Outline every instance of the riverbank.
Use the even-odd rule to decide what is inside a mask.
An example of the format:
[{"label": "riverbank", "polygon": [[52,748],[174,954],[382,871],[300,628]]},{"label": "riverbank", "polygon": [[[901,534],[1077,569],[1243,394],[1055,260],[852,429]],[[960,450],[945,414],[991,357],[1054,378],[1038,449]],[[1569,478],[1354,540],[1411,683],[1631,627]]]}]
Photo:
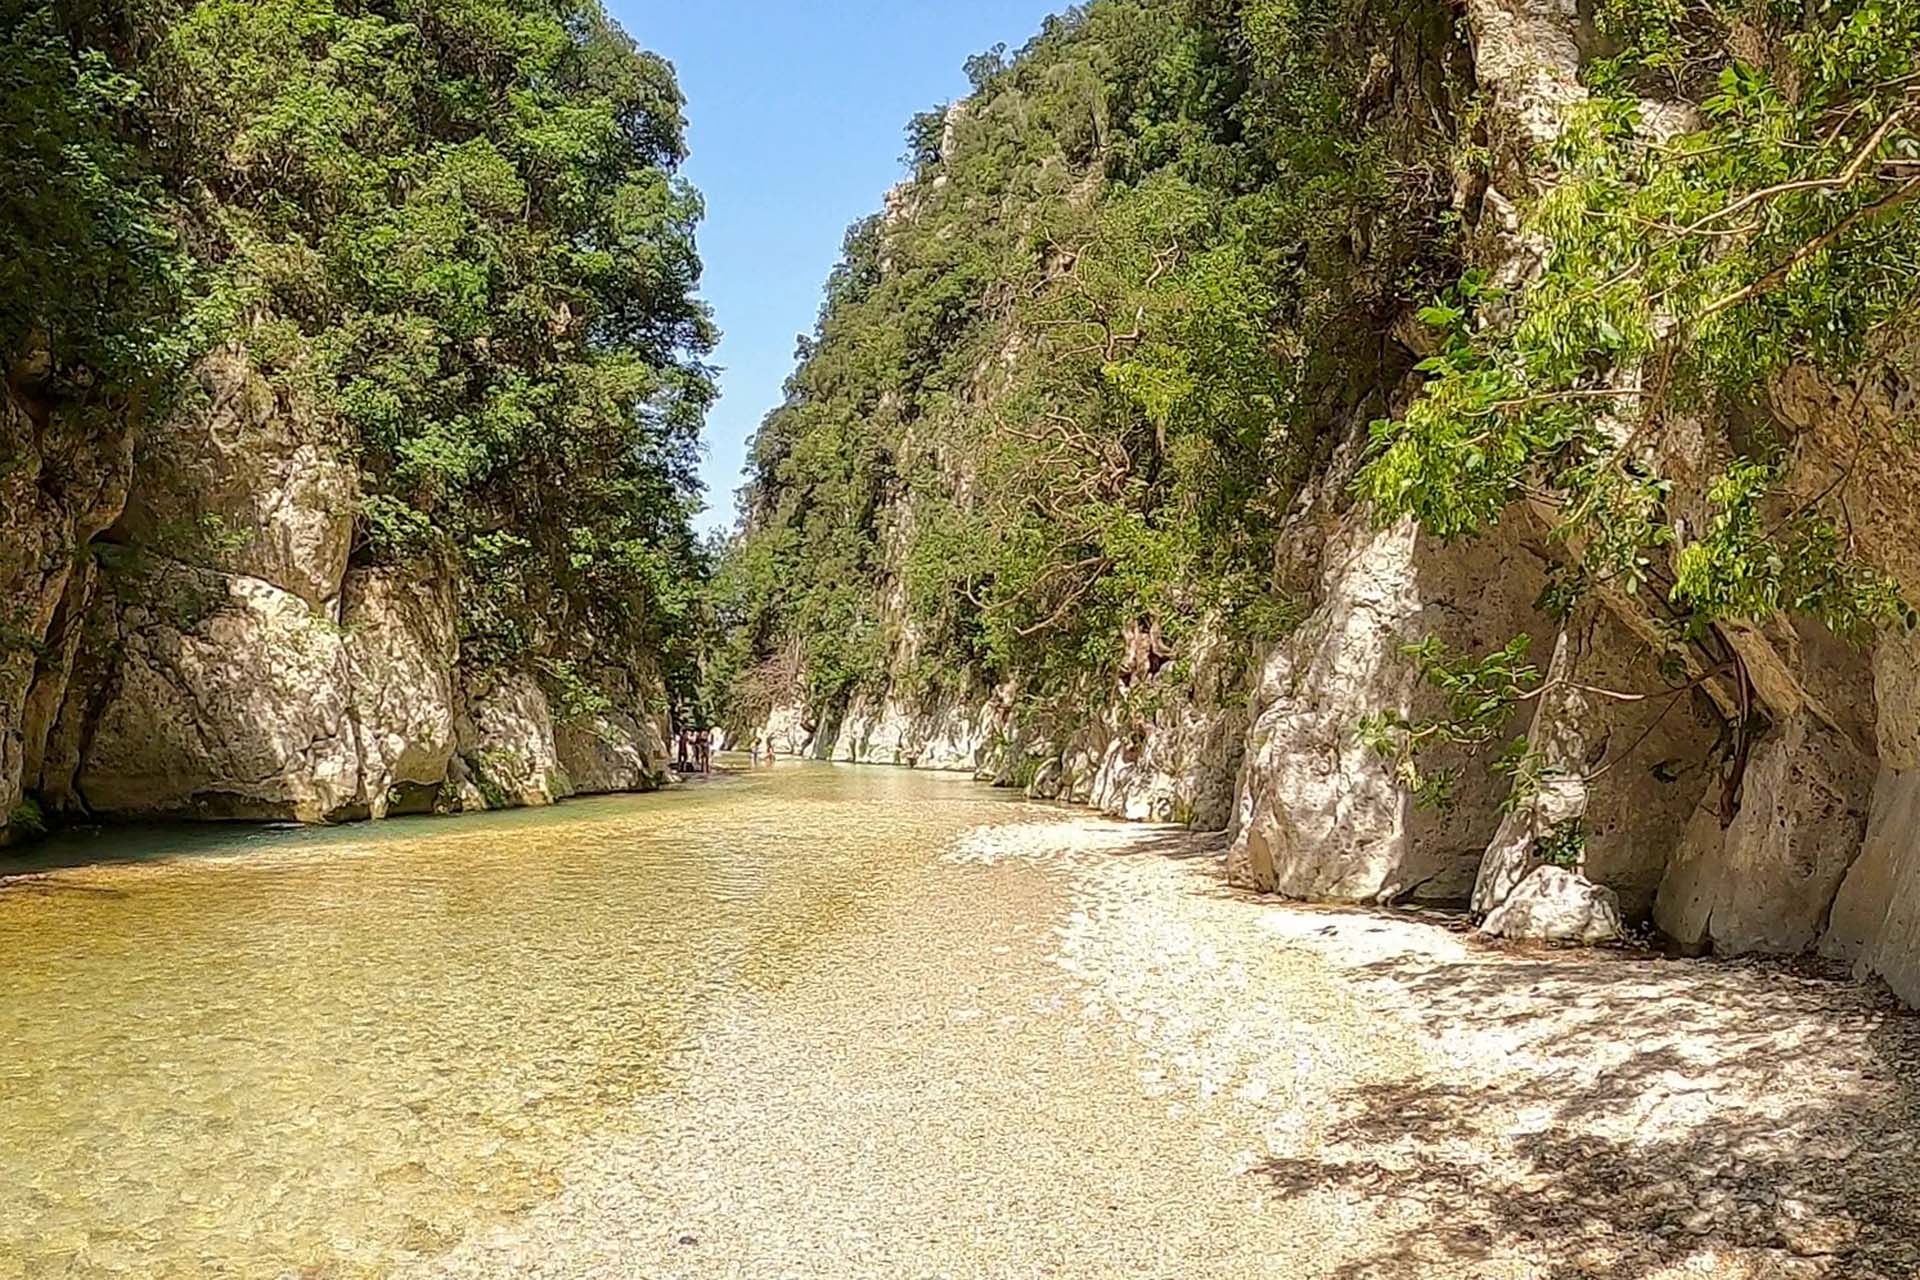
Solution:
[{"label": "riverbank", "polygon": [[527,1217],[406,1273],[419,1276],[1004,1276],[1565,1277],[1900,1278],[1920,1268],[1920,1023],[1874,993],[1805,967],[1492,948],[1439,921],[1291,907],[1227,888],[1217,841],[1019,805],[1017,820],[967,830],[941,851],[941,945],[883,930],[706,1036],[688,1059],[685,1091],[624,1139],[587,1145],[567,1168],[562,1194]]}]

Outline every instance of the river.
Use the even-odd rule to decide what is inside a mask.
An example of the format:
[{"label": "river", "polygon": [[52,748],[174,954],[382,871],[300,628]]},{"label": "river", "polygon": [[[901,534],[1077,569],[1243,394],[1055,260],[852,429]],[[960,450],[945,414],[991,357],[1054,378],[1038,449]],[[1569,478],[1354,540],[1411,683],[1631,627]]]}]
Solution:
[{"label": "river", "polygon": [[[51,843],[0,889],[0,1276],[385,1276],[409,1265],[452,1266],[446,1254],[553,1202],[586,1150],[638,1141],[698,1109],[678,1096],[699,1072],[737,1073],[742,1083],[777,1060],[794,1012],[837,1026],[820,1051],[859,1081],[936,1063],[975,1079],[1026,1079],[1002,1122],[990,1101],[934,1077],[956,1107],[986,1103],[955,1132],[924,1111],[897,1138],[947,1145],[915,1156],[909,1195],[948,1199],[1010,1156],[1034,1110],[1109,1096],[1130,1081],[1126,1062],[1034,1060],[1081,1077],[1072,1091],[973,1059],[1020,1038],[994,1029],[1010,1013],[1024,1030],[1064,1008],[1059,973],[1044,962],[1064,906],[1056,876],[951,864],[938,855],[967,830],[1030,816],[1035,808],[963,779],[882,769],[793,766],[658,794],[454,820],[406,820],[334,830],[115,830]],[[723,1128],[783,1117],[793,1128],[853,1131],[870,1099],[762,1096]],[[735,1132],[699,1136],[720,1143],[705,1174],[801,1177],[801,1171],[761,1166]],[[898,1182],[904,1171],[868,1165],[860,1185],[820,1184],[820,1194],[872,1211],[873,1180]],[[662,1189],[664,1211],[711,1217],[714,1208]]]},{"label": "river", "polygon": [[[1915,1076],[1920,1040],[1861,988],[1781,970],[1589,955],[1536,956],[1477,947],[1446,922],[1283,907],[1226,890],[1213,841],[1105,821],[940,774],[791,763],[673,791],[495,815],[322,830],[118,830],[52,842],[0,882],[0,1280],[109,1277],[364,1280],[1148,1277],[1452,1277],[1913,1276],[1920,1254]],[[1838,1242],[1834,1267],[1778,1272],[1779,1253]]]}]

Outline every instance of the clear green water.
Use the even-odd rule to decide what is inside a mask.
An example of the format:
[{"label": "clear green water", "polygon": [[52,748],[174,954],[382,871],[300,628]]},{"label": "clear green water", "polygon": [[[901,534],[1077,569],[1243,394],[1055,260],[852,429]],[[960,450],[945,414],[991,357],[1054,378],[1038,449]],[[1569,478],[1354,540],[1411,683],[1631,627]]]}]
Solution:
[{"label": "clear green water", "polygon": [[0,1104],[0,1277],[376,1276],[546,1199],[569,1145],[632,1114],[631,1102],[672,1085],[684,1051],[735,994],[778,987],[815,947],[912,894],[915,873],[955,833],[1008,811],[1005,797],[958,779],[896,771],[797,766],[670,794],[583,802],[552,810],[319,831],[116,831],[52,846],[30,862],[0,863]]}]

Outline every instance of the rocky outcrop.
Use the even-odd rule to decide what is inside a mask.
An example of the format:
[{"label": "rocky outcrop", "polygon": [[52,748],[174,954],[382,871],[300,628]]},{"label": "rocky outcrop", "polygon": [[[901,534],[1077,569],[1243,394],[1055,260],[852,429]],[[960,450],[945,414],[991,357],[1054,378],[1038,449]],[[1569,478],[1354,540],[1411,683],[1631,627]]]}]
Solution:
[{"label": "rocky outcrop", "polygon": [[1647,920],[1667,869],[1668,859],[1716,771],[1711,758],[1723,724],[1698,684],[1662,678],[1651,661],[1648,643],[1625,626],[1610,608],[1588,601],[1560,625],[1527,728],[1526,749],[1535,765],[1525,790],[1509,795],[1506,813],[1482,861],[1471,905],[1480,913],[1493,912],[1534,869],[1549,846],[1574,854],[1583,873],[1616,892],[1629,919]]},{"label": "rocky outcrop", "polygon": [[1876,738],[1879,772],[1872,789],[1863,844],[1836,897],[1821,948],[1823,954],[1852,963],[1861,975],[1881,978],[1920,1004],[1920,634],[1883,634],[1875,651]]},{"label": "rocky outcrop", "polygon": [[159,815],[214,819],[256,818],[319,822],[350,809],[360,798],[359,756],[349,707],[346,647],[342,632],[316,620],[304,601],[263,581],[174,564],[161,564],[111,585],[95,607],[100,617],[73,694],[66,703],[41,788],[51,805],[63,813],[113,818]]},{"label": "rocky outcrop", "polygon": [[245,349],[231,344],[204,358],[184,407],[146,432],[136,455],[137,478],[115,530],[117,540],[189,559],[200,567],[260,580],[303,600],[317,612],[330,613],[344,584],[358,503],[358,476],[338,423],[299,392],[299,370],[283,371],[273,380],[255,368]]},{"label": "rocky outcrop", "polygon": [[458,761],[449,779],[455,791],[449,805],[462,811],[551,805],[573,793],[560,762],[549,703],[537,682],[523,673],[508,673],[479,682],[465,690],[465,707],[456,724]]},{"label": "rocky outcrop", "polygon": [[[504,674],[462,690],[455,589],[445,568],[432,564],[351,566],[358,477],[329,418],[299,397],[297,376],[264,376],[237,345],[215,353],[200,366],[197,392],[135,450],[132,431],[79,433],[10,391],[0,411],[7,466],[0,469],[8,518],[0,532],[0,599],[9,602],[0,664],[0,818],[31,796],[54,817],[338,821],[407,812],[551,803],[575,790],[652,789],[666,780],[662,731],[644,715],[615,709],[582,724],[555,726],[540,686],[526,674]],[[632,706],[644,705],[648,690],[624,684]]]},{"label": "rocky outcrop", "polygon": [[451,764],[456,743],[455,676],[458,648],[454,598],[445,575],[421,564],[410,569],[354,569],[345,575],[342,591],[349,706],[360,763],[359,804],[370,818],[432,810]]},{"label": "rocky outcrop", "polygon": [[615,711],[586,715],[555,726],[556,758],[577,796],[657,789],[668,781],[671,762],[664,729],[656,720]]},{"label": "rocky outcrop", "polygon": [[136,409],[130,406],[93,406],[84,412],[49,402],[40,395],[52,361],[43,349],[15,362],[0,383],[0,845],[17,833],[16,813],[27,816],[26,802],[77,648],[80,621],[91,594],[96,567],[82,549],[120,515],[130,474]]},{"label": "rocky outcrop", "polygon": [[1728,822],[1712,797],[1697,809],[1673,855],[1655,905],[1655,920],[1663,932],[1688,947],[1733,953],[1756,952],[1791,954],[1816,944],[1841,883],[1861,847],[1873,774],[1871,763],[1842,739],[1804,717],[1786,723],[1756,747],[1745,770],[1740,808]]},{"label": "rocky outcrop", "polygon": [[[1546,555],[1529,543],[1523,521],[1504,523],[1485,540],[1467,547],[1443,547],[1421,536],[1410,522],[1377,529],[1364,511],[1345,506],[1345,478],[1360,445],[1356,438],[1326,484],[1308,496],[1295,520],[1297,538],[1327,531],[1314,565],[1316,605],[1300,629],[1269,652],[1254,697],[1254,716],[1228,868],[1234,884],[1299,898],[1357,902],[1466,898],[1499,819],[1503,789],[1480,768],[1462,767],[1450,807],[1424,810],[1416,806],[1389,763],[1361,739],[1366,716],[1392,710],[1409,717],[1434,713],[1436,695],[1422,680],[1405,647],[1435,635],[1457,650],[1479,653],[1543,625],[1533,605],[1545,583]],[[1463,761],[1441,760],[1435,768],[1463,766]]]},{"label": "rocky outcrop", "polygon": [[1114,817],[1224,829],[1231,816],[1234,780],[1245,741],[1245,697],[1240,687],[1242,671],[1231,648],[1216,640],[1196,645],[1185,678],[1140,669],[1109,693],[1102,708],[1084,716],[1066,716],[1050,706],[1027,706],[1017,685],[941,697],[920,708],[895,695],[857,697],[838,719],[789,701],[775,707],[762,725],[750,727],[742,738],[756,743],[770,735],[777,751],[818,759],[966,773],[1001,786],[1018,787],[1036,798],[1086,804]]}]

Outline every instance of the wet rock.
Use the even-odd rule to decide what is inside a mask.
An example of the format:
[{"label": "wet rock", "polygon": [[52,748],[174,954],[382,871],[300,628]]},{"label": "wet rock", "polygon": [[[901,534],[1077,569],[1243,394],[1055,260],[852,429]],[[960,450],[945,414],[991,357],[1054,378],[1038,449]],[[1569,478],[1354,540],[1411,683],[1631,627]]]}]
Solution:
[{"label": "wet rock", "polygon": [[1626,935],[1617,894],[1561,867],[1543,866],[1534,870],[1484,922],[1480,930],[1487,935],[1518,939],[1595,945],[1620,940]]}]

